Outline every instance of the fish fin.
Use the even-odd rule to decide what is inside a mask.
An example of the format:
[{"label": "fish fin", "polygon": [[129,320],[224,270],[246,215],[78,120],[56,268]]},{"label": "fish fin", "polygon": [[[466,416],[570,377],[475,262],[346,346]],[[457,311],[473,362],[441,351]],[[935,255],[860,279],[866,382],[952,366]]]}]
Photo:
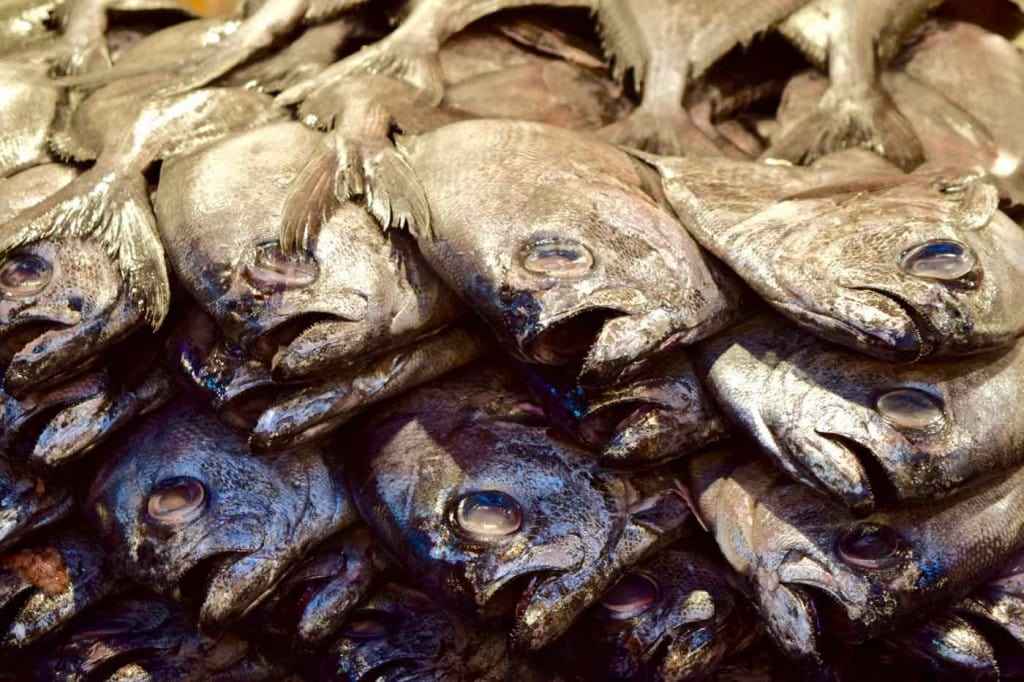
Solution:
[{"label": "fish fin", "polygon": [[606,57],[611,61],[613,76],[618,80],[623,80],[627,74],[631,73],[636,91],[642,91],[647,68],[648,56],[643,35],[636,23],[632,13],[623,3],[616,0],[605,0],[598,3],[598,8],[595,13],[597,21],[598,34]]},{"label": "fish fin", "polygon": [[291,183],[285,205],[282,221],[281,248],[285,253],[310,255],[315,251],[317,239],[321,230],[334,214],[338,200],[334,191],[334,179],[338,171],[338,152],[332,148],[323,150],[311,159]]},{"label": "fish fin", "polygon": [[158,235],[156,220],[153,214],[144,177],[134,170],[126,172],[99,163],[48,199],[28,209],[0,228],[0,259],[19,247],[44,239],[81,238],[98,240],[120,268],[129,297],[139,305],[146,320],[154,330],[160,326],[169,308],[170,288],[163,248]]},{"label": "fish fin", "polygon": [[877,91],[871,96],[857,100],[836,98],[827,92],[815,112],[799,121],[764,153],[763,158],[781,159],[800,164],[808,164],[829,153],[856,147],[866,148],[877,153],[908,172],[924,161],[924,150],[911,125],[884,91]]},{"label": "fish fin", "polygon": [[556,56],[565,61],[589,68],[602,69],[606,66],[603,61],[586,48],[584,44],[573,36],[538,21],[525,17],[521,17],[498,25],[498,31],[507,38],[519,44],[530,48],[540,53]]},{"label": "fish fin", "polygon": [[341,14],[366,4],[368,0],[310,0],[309,5],[304,16],[304,23],[311,25],[318,25],[327,22]]},{"label": "fish fin", "polygon": [[696,126],[683,108],[679,107],[677,111],[662,115],[640,109],[636,109],[624,118],[600,129],[597,134],[608,141],[627,147],[639,149],[668,156],[696,155],[701,156],[722,156],[722,150]]}]

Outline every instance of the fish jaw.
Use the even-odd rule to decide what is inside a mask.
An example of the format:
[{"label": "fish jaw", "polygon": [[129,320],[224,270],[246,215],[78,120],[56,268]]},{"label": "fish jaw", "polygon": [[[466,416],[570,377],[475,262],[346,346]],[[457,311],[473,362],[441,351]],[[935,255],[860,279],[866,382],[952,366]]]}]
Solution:
[{"label": "fish jaw", "polygon": [[287,568],[287,562],[284,556],[285,552],[263,549],[237,558],[229,558],[219,565],[208,582],[199,612],[199,621],[204,628],[218,629],[241,618],[266,597]]}]

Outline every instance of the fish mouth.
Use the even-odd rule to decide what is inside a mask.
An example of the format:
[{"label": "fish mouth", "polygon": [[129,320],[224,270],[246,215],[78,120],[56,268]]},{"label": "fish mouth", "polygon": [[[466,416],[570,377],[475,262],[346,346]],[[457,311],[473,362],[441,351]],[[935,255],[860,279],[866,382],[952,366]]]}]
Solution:
[{"label": "fish mouth", "polygon": [[579,422],[579,434],[584,443],[598,449],[604,449],[628,429],[639,425],[650,418],[664,407],[659,404],[645,399],[628,399],[600,406],[582,417]]},{"label": "fish mouth", "polygon": [[261,415],[272,405],[277,398],[280,391],[278,386],[273,385],[268,382],[254,382],[225,399],[220,406],[219,418],[233,428],[243,432],[251,432],[257,424]]},{"label": "fish mouth", "polygon": [[[441,672],[436,664],[423,656],[402,656],[375,664],[364,671],[357,672],[353,675],[346,678],[360,682],[370,682],[378,680],[387,680],[391,682],[412,682],[417,680],[434,679],[429,674]],[[438,658],[444,655],[444,646],[442,642]]]},{"label": "fish mouth", "polygon": [[[51,524],[65,517],[72,510],[72,501],[70,496],[52,496],[43,503],[34,507],[32,503],[24,503],[19,500],[14,500],[11,507],[11,501],[5,500],[0,500],[0,507],[6,508],[6,512],[0,513],[0,551],[5,551],[13,544],[29,533]],[[27,510],[31,510],[28,514],[23,514]]]},{"label": "fish mouth", "polygon": [[854,325],[856,331],[865,335],[873,342],[879,345],[877,351],[884,353],[893,362],[910,363],[916,361],[929,354],[933,349],[933,340],[940,337],[934,327],[915,305],[901,295],[877,285],[850,286],[850,290],[868,292],[881,297],[901,310],[903,329],[894,335],[866,325]]},{"label": "fish mouth", "polygon": [[[236,598],[243,590],[241,586],[232,583],[227,589],[230,594],[221,593],[221,584],[229,581],[231,570],[236,566],[253,555],[251,551],[226,551],[214,554],[199,561],[186,571],[178,581],[178,588],[184,602],[197,605],[200,613],[204,615],[209,611],[215,599],[227,599],[233,602],[234,610],[243,615],[255,604],[256,599],[246,603]],[[207,618],[201,618],[203,626],[221,627],[221,622],[212,622]]]},{"label": "fish mouth", "polygon": [[41,339],[48,334],[72,327],[76,323],[51,318],[34,317],[16,321],[0,334],[0,368],[7,368],[18,355],[24,352],[26,348]]},{"label": "fish mouth", "polygon": [[546,365],[568,365],[581,367],[607,322],[612,319],[627,315],[622,310],[604,307],[589,307],[565,314],[538,325],[535,331],[520,343],[524,353],[530,361]]},{"label": "fish mouth", "polygon": [[382,340],[370,325],[336,316],[321,316],[313,315],[305,320],[309,323],[302,325],[301,331],[280,347],[273,357],[271,363],[272,376],[279,381],[299,381],[321,376],[324,371],[335,371],[360,365],[387,350],[393,341]]},{"label": "fish mouth", "polygon": [[878,501],[899,499],[899,494],[891,476],[885,469],[880,458],[874,453],[870,447],[846,435],[816,429],[817,434],[847,454],[860,468],[861,484],[850,489],[829,488],[828,492],[835,496],[857,516],[865,516],[873,512]]},{"label": "fish mouth", "polygon": [[241,344],[253,357],[268,363],[273,363],[275,358],[279,353],[286,352],[291,345],[320,325],[353,324],[350,320],[331,313],[314,311],[294,315],[282,316],[275,321],[264,326],[258,320],[250,322],[250,327]]}]

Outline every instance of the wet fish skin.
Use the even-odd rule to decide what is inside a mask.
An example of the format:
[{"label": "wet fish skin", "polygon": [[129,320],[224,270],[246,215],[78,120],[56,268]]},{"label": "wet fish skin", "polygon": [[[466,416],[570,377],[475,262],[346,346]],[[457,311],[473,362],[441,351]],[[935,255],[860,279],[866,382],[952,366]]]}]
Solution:
[{"label": "wet fish skin", "polygon": [[[620,680],[669,680],[702,679],[713,673],[722,662],[743,650],[759,632],[758,621],[741,595],[728,582],[728,569],[698,549],[682,544],[666,550],[631,569],[609,593],[576,622],[566,636],[563,647],[569,651],[567,658],[576,673],[587,670],[597,678]],[[629,592],[628,581],[655,586],[652,593]],[[615,609],[605,606],[609,596],[614,600]],[[636,600],[636,606],[630,605],[629,596]],[[643,608],[646,599],[654,599]]]},{"label": "wet fish skin", "polygon": [[[134,424],[133,428],[119,434],[83,505],[87,519],[131,578],[167,595],[183,590],[185,600],[197,602],[200,624],[207,629],[219,628],[242,617],[310,547],[353,522],[356,516],[339,473],[327,468],[319,451],[309,448],[252,458],[244,440],[193,398],[182,397]],[[177,506],[160,516],[167,495]]]},{"label": "wet fish skin", "polygon": [[881,509],[862,519],[830,503],[749,451],[751,446],[737,444],[731,449],[709,450],[690,460],[689,483],[700,516],[713,535],[728,563],[749,581],[768,632],[787,655],[819,667],[822,663],[818,642],[821,628],[839,639],[858,641],[885,632],[904,619],[925,614],[957,600],[999,570],[1000,566],[1020,551],[1023,467],[1008,470],[1006,477],[928,505]]},{"label": "wet fish skin", "polygon": [[38,679],[64,679],[74,682],[83,681],[100,672],[114,679],[133,678],[141,673],[152,679],[175,679],[190,682],[213,679],[275,680],[284,678],[285,671],[243,640],[232,634],[210,637],[202,634],[177,606],[153,596],[136,595],[125,597],[91,613],[75,624],[66,635],[36,660],[35,673]]},{"label": "wet fish skin", "polygon": [[[195,155],[179,158],[164,165],[155,205],[161,232],[173,267],[192,295],[212,314],[229,339],[247,352],[272,361],[275,377],[290,381],[320,378],[326,373],[354,367],[447,324],[461,315],[456,300],[424,264],[405,235],[384,235],[364,209],[352,203],[339,207],[317,245],[311,261],[289,261],[275,248],[287,185],[299,173],[306,158],[318,148],[320,135],[297,123],[279,123],[225,139]],[[244,158],[243,172],[223,173],[224,163],[234,163]],[[252,200],[240,205],[222,198],[249,195]]]},{"label": "wet fish skin", "polygon": [[[860,514],[886,502],[929,499],[954,492],[1024,461],[1024,421],[1018,422],[1016,415],[992,414],[991,406],[1016,394],[1024,378],[1024,347],[1019,343],[1005,349],[945,361],[896,366],[831,346],[803,333],[774,316],[761,316],[731,329],[729,333],[702,344],[696,354],[700,375],[731,420],[791,476]],[[916,423],[905,421],[913,415],[884,407],[883,396],[910,389],[909,400],[922,400],[928,418]]]},{"label": "wet fish skin", "polygon": [[644,466],[683,456],[725,436],[727,427],[714,401],[695,374],[688,352],[676,351],[625,383],[602,390],[588,390],[577,385],[573,377],[552,368],[522,365],[521,369],[531,393],[544,408],[547,415],[559,426],[599,453],[599,460],[603,465],[625,467]]},{"label": "wet fish skin", "polygon": [[380,588],[353,613],[342,627],[341,634],[332,644],[311,677],[317,680],[337,680],[394,682],[407,679],[442,681],[461,681],[480,680],[491,682],[508,679],[537,680],[543,679],[523,662],[509,655],[505,638],[500,630],[467,622],[417,590],[397,583],[388,583]]},{"label": "wet fish skin", "polygon": [[47,68],[43,65],[3,60],[0,64],[0,100],[3,104],[3,113],[5,124],[0,132],[0,177],[7,177],[32,166],[47,162],[50,156],[47,146],[47,141],[50,125],[56,113],[59,92],[45,82]]},{"label": "wet fish skin", "polygon": [[[909,124],[880,85],[877,64],[882,43],[893,43],[942,0],[817,0],[782,23],[780,30],[813,61],[820,65],[827,63],[830,87],[819,103],[817,111],[794,125],[764,155],[768,158],[784,159],[797,163],[809,163],[829,153],[853,147],[862,147],[876,152],[908,172],[923,162],[923,149]],[[814,44],[825,36],[825,46]]]},{"label": "wet fish skin", "polygon": [[924,664],[939,677],[947,679],[994,680],[1002,679],[998,656],[983,632],[967,620],[953,613],[937,615],[907,632],[898,632],[886,637],[879,638],[879,645],[890,658],[896,658],[918,666]]},{"label": "wet fish skin", "polygon": [[[80,613],[90,608],[116,591],[115,578],[112,571],[104,565],[104,554],[98,541],[83,527],[71,523],[48,531],[0,556],[0,605],[5,611],[0,627],[3,647],[13,649],[26,647],[62,627]],[[27,552],[45,556],[50,562],[55,554],[60,567],[55,567],[56,576],[45,575],[37,578],[30,572],[12,570],[12,560]],[[42,582],[44,578],[51,579],[55,583]]]},{"label": "wet fish skin", "polygon": [[0,552],[5,551],[25,536],[71,515],[73,508],[72,494],[67,484],[56,480],[45,481],[31,474],[21,465],[9,461],[5,458],[0,458]]},{"label": "wet fish skin", "polygon": [[[888,361],[913,361],[923,358],[966,354],[1010,344],[1024,324],[1018,299],[1024,241],[1018,228],[998,207],[997,190],[983,179],[954,172],[901,175],[869,160],[875,156],[859,151],[824,160],[814,169],[721,160],[651,159],[661,172],[668,200],[694,238],[732,269],[772,306],[811,333]],[[937,241],[959,251],[966,266],[958,280],[916,276],[899,265],[916,247]]]},{"label": "wet fish skin", "polygon": [[[363,425],[353,463],[353,495],[368,524],[400,564],[424,589],[487,617],[501,615],[512,605],[497,596],[514,584],[517,598],[511,639],[522,649],[536,650],[553,640],[616,579],[623,569],[680,536],[690,515],[671,470],[628,476],[601,472],[588,454],[550,434],[537,406],[531,403],[506,370],[482,364],[404,395]],[[493,497],[509,525],[490,538],[477,535],[456,520],[456,508]]]},{"label": "wet fish skin", "polygon": [[[498,335],[506,349],[519,359],[544,364],[581,366],[581,383],[595,385],[611,383],[640,369],[653,353],[709,335],[726,323],[734,298],[721,274],[709,264],[671,215],[645,192],[647,178],[621,151],[567,130],[535,123],[489,120],[460,122],[398,143],[400,150],[415,171],[430,205],[429,223],[414,227],[425,259]],[[530,270],[526,261],[543,256],[550,247],[552,264],[542,260]],[[521,183],[531,177],[529,189]]]}]

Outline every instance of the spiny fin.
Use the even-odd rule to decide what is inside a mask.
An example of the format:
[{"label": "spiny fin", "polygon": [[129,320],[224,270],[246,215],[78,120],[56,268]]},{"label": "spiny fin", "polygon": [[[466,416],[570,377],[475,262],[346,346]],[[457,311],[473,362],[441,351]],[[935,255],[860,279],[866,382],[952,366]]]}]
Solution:
[{"label": "spiny fin", "polygon": [[829,153],[856,147],[866,148],[877,153],[908,172],[924,161],[924,150],[912,127],[885,92],[878,92],[872,97],[861,100],[832,100],[827,92],[819,105],[818,110],[798,122],[764,153],[763,158],[782,159],[801,164],[808,164]]},{"label": "spiny fin", "polygon": [[598,32],[606,57],[611,60],[613,76],[620,81],[631,71],[636,91],[642,91],[648,63],[648,56],[642,32],[636,23],[631,10],[618,0],[603,0],[597,4],[596,16]]},{"label": "spiny fin", "polygon": [[323,150],[311,159],[291,183],[282,219],[281,248],[285,253],[310,255],[315,251],[317,238],[322,228],[333,216],[338,201],[334,192],[334,181],[338,171],[338,155],[333,148]]},{"label": "spiny fin", "polygon": [[767,32],[794,12],[807,4],[807,0],[746,0],[740,7],[734,2],[729,11],[711,11],[708,23],[701,27],[691,45],[692,75],[698,77],[737,45],[747,46],[758,34]]},{"label": "spiny fin", "polygon": [[128,294],[140,307],[147,322],[156,330],[162,322],[170,305],[170,289],[163,248],[158,236],[156,221],[152,211],[144,177],[136,172],[126,175],[120,171],[97,165],[49,198],[18,215],[15,219],[0,227],[0,261],[17,248],[42,240],[74,238],[96,239],[103,244],[108,255],[117,263],[124,278]]}]

